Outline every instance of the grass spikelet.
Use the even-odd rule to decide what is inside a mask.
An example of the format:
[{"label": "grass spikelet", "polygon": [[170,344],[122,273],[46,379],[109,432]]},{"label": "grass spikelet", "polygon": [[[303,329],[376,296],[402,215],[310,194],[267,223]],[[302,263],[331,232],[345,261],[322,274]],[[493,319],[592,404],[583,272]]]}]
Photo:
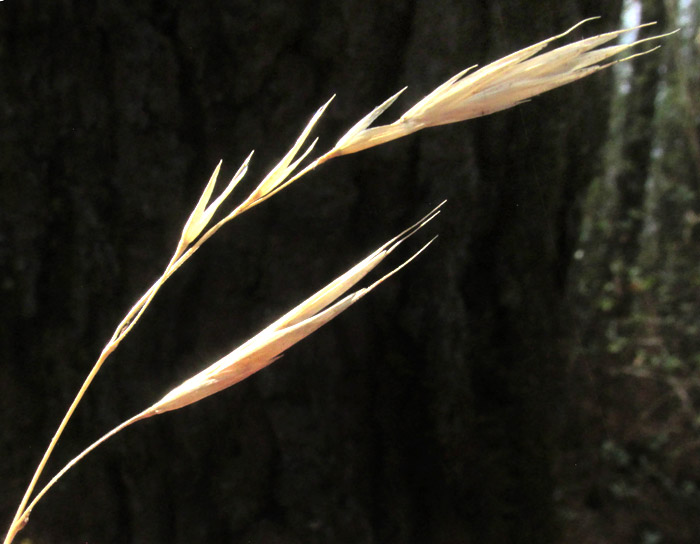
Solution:
[{"label": "grass spikelet", "polygon": [[427,245],[402,264],[369,286],[348,295],[338,301],[337,299],[349,290],[403,242],[438,214],[438,207],[417,223],[379,248],[344,274],[300,304],[235,350],[171,391],[149,409],[155,414],[177,409],[202,399],[237,383],[273,362],[284,351],[319,328],[356,302],[422,252]]},{"label": "grass spikelet", "polygon": [[294,159],[316,123],[324,112],[335,96],[332,96],[324,105],[319,108],[308,123],[295,143],[279,163],[270,171],[259,185],[241,206],[241,210],[246,209],[263,201],[271,196],[293,181],[288,178],[299,164],[311,151],[315,145],[317,140],[314,140],[301,156],[295,160]]},{"label": "grass spikelet", "polygon": [[[395,123],[369,128],[369,122],[360,130],[355,127],[342,137],[330,153],[329,157],[353,153],[408,135],[424,128],[458,122],[486,115],[513,107],[534,96],[575,81],[619,62],[650,52],[654,49],[602,65],[596,64],[648,41],[663,38],[665,34],[621,45],[595,49],[625,33],[653,24],[649,23],[635,27],[607,33],[581,40],[542,54],[538,54],[552,42],[565,36],[590,19],[586,19],[562,33],[515,52],[475,71],[473,67],[463,70],[439,86],[408,110]],[[365,119],[374,120],[376,110]],[[386,101],[391,103],[396,96]]]},{"label": "grass spikelet", "polygon": [[251,152],[222,193],[217,198],[211,205],[207,206],[215,185],[222,163],[222,161],[219,162],[212,175],[201,197],[191,215],[185,225],[180,242],[183,246],[187,246],[192,243],[209,223],[214,214],[223,201],[228,197],[237,184],[246,174],[249,162],[254,152]]}]

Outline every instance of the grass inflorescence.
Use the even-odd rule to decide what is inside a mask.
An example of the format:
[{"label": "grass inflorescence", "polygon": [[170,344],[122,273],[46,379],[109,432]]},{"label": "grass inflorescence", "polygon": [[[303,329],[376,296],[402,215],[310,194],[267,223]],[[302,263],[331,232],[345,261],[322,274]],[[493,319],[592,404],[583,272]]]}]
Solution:
[{"label": "grass inflorescence", "polygon": [[27,488],[3,542],[10,544],[29,520],[29,515],[46,492],[70,469],[100,444],[137,421],[187,406],[237,383],[278,359],[284,351],[341,313],[412,260],[431,243],[426,244],[400,265],[367,287],[347,293],[399,245],[436,216],[442,204],[405,231],[383,245],[342,275],[271,324],[245,343],[173,389],[148,408],[117,426],[74,458],[34,495],[35,489],[46,465],[67,424],[102,365],[136,324],[164,283],[212,236],[228,222],[271,197],[312,170],[331,159],[371,148],[427,128],[475,118],[512,107],[539,94],[585,77],[623,60],[647,53],[653,49],[615,60],[610,59],[658,36],[626,44],[601,47],[625,33],[641,27],[619,30],[587,38],[543,53],[552,42],[567,35],[586,20],[557,35],[515,52],[479,69],[473,67],[460,72],[442,84],[410,108],[394,122],[386,125],[372,126],[378,117],[393,104],[403,90],[383,102],[350,128],[328,151],[299,168],[315,148],[316,140],[307,145],[310,134],[333,98],[318,109],[308,122],[291,148],[243,202],[212,224],[216,212],[221,209],[240,180],[246,175],[253,153],[248,156],[222,191],[211,201],[222,164],[217,165],[200,198],[186,221],[172,257],[162,273],[125,315],[88,374],[52,438]]}]

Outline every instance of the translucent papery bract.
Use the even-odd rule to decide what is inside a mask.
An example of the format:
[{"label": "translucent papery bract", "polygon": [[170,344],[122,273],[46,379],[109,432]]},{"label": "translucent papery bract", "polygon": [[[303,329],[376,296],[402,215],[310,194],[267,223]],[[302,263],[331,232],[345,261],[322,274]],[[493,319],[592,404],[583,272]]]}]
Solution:
[{"label": "translucent papery bract", "polygon": [[334,96],[316,111],[292,147],[285,155],[281,161],[269,172],[248,199],[250,204],[261,200],[270,195],[279,188],[296,168],[301,161],[313,148],[316,142],[314,141],[298,159],[292,163],[313,128],[330,103],[334,98]]}]

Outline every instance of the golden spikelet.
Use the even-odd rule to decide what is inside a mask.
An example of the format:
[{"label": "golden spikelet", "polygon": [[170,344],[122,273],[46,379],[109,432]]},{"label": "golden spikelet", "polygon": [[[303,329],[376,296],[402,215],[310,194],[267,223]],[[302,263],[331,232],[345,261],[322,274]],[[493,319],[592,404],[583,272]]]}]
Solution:
[{"label": "golden spikelet", "polygon": [[287,349],[315,331],[345,310],[407,264],[428,246],[430,242],[399,266],[369,286],[346,295],[338,300],[343,295],[380,263],[388,255],[404,241],[437,215],[442,204],[421,220],[383,245],[345,273],[287,313],[229,354],[175,388],[146,411],[153,415],[180,408],[198,401],[239,382],[273,362]]},{"label": "golden spikelet", "polygon": [[627,29],[614,31],[578,41],[538,55],[545,48],[552,42],[565,36],[592,18],[580,22],[562,33],[515,52],[471,73],[475,66],[463,70],[442,84],[408,110],[394,123],[372,128],[368,128],[375,119],[388,108],[403,90],[375,109],[347,132],[328,155],[336,156],[353,153],[402,137],[427,127],[454,123],[486,115],[513,107],[534,96],[580,79],[614,64],[654,50],[654,49],[605,64],[597,64],[647,41],[661,38],[669,34],[660,35],[626,44],[595,49],[625,33],[654,24],[650,23]]}]

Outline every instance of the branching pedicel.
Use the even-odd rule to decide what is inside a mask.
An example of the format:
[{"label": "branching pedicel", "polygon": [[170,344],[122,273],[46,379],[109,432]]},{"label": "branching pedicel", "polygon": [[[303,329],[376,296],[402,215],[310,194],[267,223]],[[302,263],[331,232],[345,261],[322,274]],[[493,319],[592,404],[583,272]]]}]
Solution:
[{"label": "branching pedicel", "polygon": [[[401,243],[438,214],[437,208],[411,227],[382,246],[348,271],[226,356],[171,391],[155,404],[121,424],[88,447],[65,466],[30,500],[49,457],[77,406],[104,362],[135,325],[165,281],[197,251],[199,247],[226,223],[270,197],[321,164],[335,157],[364,150],[410,134],[424,128],[463,121],[512,107],[534,96],[587,76],[621,61],[602,62],[643,42],[666,36],[662,35],[628,44],[600,47],[625,33],[642,27],[619,30],[586,39],[540,54],[551,42],[571,32],[587,19],[563,33],[511,54],[471,73],[472,68],[462,71],[441,85],[407,111],[394,123],[370,128],[372,124],[396,99],[403,90],[385,101],[357,123],[327,152],[314,160],[295,174],[301,162],[310,154],[317,141],[312,142],[303,153],[299,153],[313,128],[329,104],[330,100],[316,112],[286,155],[265,177],[249,197],[214,225],[209,226],[215,213],[246,173],[252,152],[245,160],[229,183],[214,201],[210,202],[221,164],[217,165],[202,195],[187,221],[172,258],[162,274],[127,313],[102,351],[56,431],[20,503],[4,541],[9,544],[26,524],[34,507],[55,482],[87,454],[110,437],[135,422],[165,412],[181,408],[231,386],[268,365],[281,356],[282,352],[332,319],[400,269],[426,248],[427,244],[401,265],[368,287],[344,295]],[[620,59],[627,60],[655,49]]]}]

